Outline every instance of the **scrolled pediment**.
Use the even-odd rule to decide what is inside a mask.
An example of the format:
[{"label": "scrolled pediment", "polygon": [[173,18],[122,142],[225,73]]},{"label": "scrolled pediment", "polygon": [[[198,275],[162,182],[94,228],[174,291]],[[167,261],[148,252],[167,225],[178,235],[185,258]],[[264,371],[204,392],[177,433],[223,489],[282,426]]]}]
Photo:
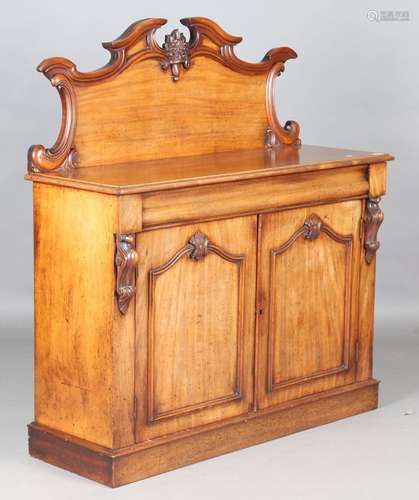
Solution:
[{"label": "scrolled pediment", "polygon": [[[259,63],[249,63],[237,57],[233,48],[243,39],[229,34],[211,20],[199,17],[180,20],[190,33],[188,37],[177,28],[167,35],[161,46],[156,39],[156,31],[167,23],[166,19],[145,19],[135,22],[114,41],[101,44],[111,54],[108,63],[101,68],[88,72],[80,72],[74,63],[66,58],[56,57],[45,60],[37,67],[59,91],[62,104],[62,125],[59,136],[54,146],[49,149],[39,144],[29,148],[28,169],[33,172],[45,172],[61,169],[199,154],[259,147],[274,147],[284,144],[299,144],[299,125],[292,120],[281,125],[276,115],[274,101],[274,79],[284,71],[284,62],[298,56],[292,49],[285,47],[270,50]],[[164,125],[160,127],[161,134],[167,136],[167,141],[162,145],[145,122],[153,122],[157,129],[159,118],[154,119],[150,107],[155,95],[162,96],[168,121],[175,123],[167,133]],[[177,126],[175,119],[181,112],[187,115],[190,107],[190,116]],[[180,150],[181,141],[195,144]],[[159,101],[154,114],[162,114]],[[147,84],[150,80],[156,83],[153,89]],[[136,106],[140,107],[137,115],[132,108]],[[176,89],[167,86],[167,78]],[[191,101],[184,105],[192,92]],[[105,137],[98,137],[98,131]],[[140,94],[144,101],[137,99]],[[223,68],[217,69],[217,63]],[[243,123],[248,126],[241,129]]]}]

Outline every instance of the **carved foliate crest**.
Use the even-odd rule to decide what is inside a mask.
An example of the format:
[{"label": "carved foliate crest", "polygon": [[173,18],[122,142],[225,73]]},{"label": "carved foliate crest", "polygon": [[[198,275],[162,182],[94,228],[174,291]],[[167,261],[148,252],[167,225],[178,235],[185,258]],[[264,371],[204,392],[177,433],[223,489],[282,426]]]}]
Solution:
[{"label": "carved foliate crest", "polygon": [[181,33],[178,29],[174,29],[170,34],[165,36],[165,41],[163,44],[163,50],[166,52],[167,60],[162,62],[161,66],[165,70],[170,68],[173,81],[179,80],[180,74],[180,66],[186,69],[190,67],[189,54],[189,46],[183,33]]},{"label": "carved foliate crest", "polygon": [[298,239],[302,237],[311,242],[315,240],[323,233],[331,238],[338,243],[342,243],[350,247],[353,239],[352,235],[343,235],[336,232],[317,215],[313,213],[306,218],[304,222],[287,241],[278,247],[271,249],[271,255],[278,255],[290,248]]}]

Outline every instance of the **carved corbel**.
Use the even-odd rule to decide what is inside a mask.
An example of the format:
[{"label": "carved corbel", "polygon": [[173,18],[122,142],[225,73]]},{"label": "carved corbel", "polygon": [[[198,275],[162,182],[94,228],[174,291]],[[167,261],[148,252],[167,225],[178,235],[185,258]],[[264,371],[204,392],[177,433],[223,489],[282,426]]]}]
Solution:
[{"label": "carved corbel", "polygon": [[363,219],[364,231],[364,245],[366,262],[370,264],[380,246],[377,236],[378,231],[384,219],[384,214],[380,208],[379,205],[380,198],[368,198]]},{"label": "carved corbel", "polygon": [[130,300],[136,294],[136,287],[135,283],[136,279],[136,270],[138,258],[138,255],[135,248],[135,234],[116,234],[116,252],[115,256],[116,276],[116,294],[118,306],[121,313],[125,314],[128,308]]}]

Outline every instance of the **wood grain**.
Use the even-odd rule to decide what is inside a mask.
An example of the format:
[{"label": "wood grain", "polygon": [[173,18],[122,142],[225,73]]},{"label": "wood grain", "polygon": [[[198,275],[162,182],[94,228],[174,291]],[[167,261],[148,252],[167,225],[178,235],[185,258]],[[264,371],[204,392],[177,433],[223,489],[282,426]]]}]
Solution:
[{"label": "wood grain", "polygon": [[[359,350],[358,354],[359,358],[357,369],[357,380],[361,381],[366,380],[372,377],[373,369],[373,353],[374,331],[375,286],[376,278],[376,261],[375,257],[369,264],[363,255],[360,260],[360,285],[359,314],[358,319],[360,336],[359,337]],[[364,248],[365,243],[365,231],[361,232],[361,243]],[[363,202],[363,213],[365,215],[367,200]]]},{"label": "wood grain", "polygon": [[[268,180],[274,176],[284,176],[292,174],[339,169],[352,166],[371,165],[374,161],[381,162],[393,159],[390,155],[340,149],[301,145],[300,147],[285,146],[268,150],[262,149],[229,152],[147,161],[120,163],[114,165],[75,169],[66,172],[30,173],[25,177],[33,181],[119,195],[138,193],[214,184],[244,180],[264,178]],[[364,176],[368,182],[368,173]]]},{"label": "wood grain", "polygon": [[[253,377],[252,373],[254,332],[256,216],[141,233],[137,238],[137,247],[139,257],[137,307],[137,345],[136,388],[138,407],[137,440],[145,440],[247,412],[252,400]],[[211,243],[223,251],[225,255],[209,250],[208,255],[197,261],[190,258],[183,248],[197,231],[206,235]],[[149,397],[144,397],[145,387]]]},{"label": "wood grain", "polygon": [[[157,18],[142,20],[132,24],[118,39],[102,44],[110,53],[110,60],[104,67],[94,71],[83,73],[68,59],[56,57],[43,61],[38,68],[60,92],[63,111],[61,129],[55,145],[51,149],[41,145],[33,145],[28,151],[28,172],[41,172],[115,163],[115,159],[127,161],[262,147],[267,127],[271,137],[270,146],[299,143],[299,124],[288,120],[282,128],[275,111],[274,81],[284,70],[284,62],[298,56],[292,49],[285,47],[270,50],[260,63],[248,63],[241,60],[234,54],[234,46],[242,39],[228,34],[212,21],[205,18],[187,18],[180,20],[190,31],[190,41],[177,29],[165,37],[163,46],[158,45],[154,32],[167,21]],[[171,80],[161,70],[170,70]]]},{"label": "wood grain", "polygon": [[369,166],[369,177],[370,189],[369,194],[371,198],[377,198],[383,196],[386,192],[387,165],[385,162],[381,162]]},{"label": "wood grain", "polygon": [[[353,237],[337,234],[313,212],[287,241],[270,250],[269,277],[269,304],[268,391],[271,392],[282,387],[310,381],[314,379],[347,370],[349,360],[350,330],[351,271],[353,260]],[[295,224],[292,218],[288,213],[290,224]],[[314,227],[309,226],[312,220],[316,221]],[[317,301],[309,300],[313,297],[317,297]],[[262,223],[268,218],[264,217]]]},{"label": "wood grain", "polygon": [[[214,247],[220,251],[210,253],[202,264],[197,265],[193,258],[193,252],[187,256],[180,250],[176,255],[182,255],[182,263],[173,257],[166,263],[149,271],[149,342],[148,421],[180,415],[240,398],[243,373],[243,357],[244,269],[245,255],[226,254],[220,247]],[[208,310],[207,294],[200,287],[216,288],[217,293],[214,299],[215,311]],[[173,299],[169,291],[175,282],[178,286],[177,293],[183,293],[186,300]],[[176,367],[168,381],[166,361],[175,357]],[[187,282],[183,284],[183,276],[187,277]],[[162,370],[155,365],[161,363]]]},{"label": "wood grain", "polygon": [[[258,330],[259,352],[259,404],[262,408],[288,400],[353,382],[355,378],[354,361],[357,326],[353,312],[358,299],[358,289],[359,229],[361,213],[361,201],[352,201],[338,204],[299,209],[261,216],[260,270],[259,315],[260,326]],[[337,236],[331,237],[323,232],[313,241],[304,238],[302,234],[296,237],[311,213],[315,213]]]},{"label": "wood grain", "polygon": [[153,445],[148,442],[124,449],[117,453],[105,449],[101,449],[66,435],[40,427],[35,424],[29,426],[29,445],[31,455],[52,464],[113,487],[119,486],[216,456],[282,436],[364,412],[375,409],[378,401],[378,382],[369,381],[302,398],[298,403],[294,402],[286,403],[272,411],[255,413],[220,427],[210,427],[189,432],[170,440],[165,439]]},{"label": "wood grain", "polygon": [[372,377],[375,269],[378,228],[383,218],[377,202],[386,191],[386,162],[394,158],[387,154],[300,145],[298,123],[289,120],[282,127],[274,107],[275,80],[296,52],[286,47],[270,50],[258,64],[242,61],[233,50],[242,38],[230,35],[210,19],[195,17],[180,20],[190,33],[189,39],[177,29],[166,35],[164,45],[158,44],[155,33],[167,20],[158,18],[135,22],[114,41],[102,44],[110,53],[109,63],[95,71],[82,72],[67,58],[50,58],[38,67],[59,91],[63,112],[58,140],[51,149],[38,144],[29,149],[27,179],[34,181],[35,265],[35,422],[29,426],[29,450],[33,456],[113,487],[227,452],[377,407],[377,382]]},{"label": "wood grain", "polygon": [[[113,266],[115,247],[113,233],[116,227],[117,211],[117,199],[110,196],[45,185],[34,185],[35,248],[35,416],[38,423],[108,446],[127,444],[133,439],[131,421],[133,398],[132,391],[123,407],[114,404],[116,399],[126,399],[126,393],[133,390],[133,374],[130,369],[129,337],[134,335],[133,311],[123,320],[115,312],[115,279]],[[114,344],[120,345],[119,359],[124,365],[123,384],[113,372]],[[119,334],[114,336],[112,332],[119,329]],[[126,379],[132,378],[129,385]]]},{"label": "wood grain", "polygon": [[[79,154],[79,167],[114,164],[120,162],[213,153],[221,151],[262,147],[267,120],[265,108],[265,75],[246,76],[232,71],[211,60],[200,58],[193,62],[193,70],[186,73],[180,81],[175,84],[162,73],[159,63],[153,60],[145,61],[140,65],[130,67],[117,79],[95,86],[77,88],[78,123],[74,141]],[[114,114],[118,108],[118,117]],[[248,126],[250,118],[252,126]]]},{"label": "wood grain", "polygon": [[118,222],[117,233],[136,233],[142,231],[142,200],[141,196],[131,195],[117,197],[118,203]]},{"label": "wood grain", "polygon": [[143,195],[143,229],[151,229],[162,225],[187,223],[193,221],[217,218],[228,215],[232,216],[273,210],[294,205],[309,204],[332,201],[344,198],[365,196],[368,191],[368,182],[365,177],[365,167],[354,167],[349,169],[275,177],[269,179],[251,180],[219,185],[216,190],[213,186],[179,189],[168,192],[164,191]]}]

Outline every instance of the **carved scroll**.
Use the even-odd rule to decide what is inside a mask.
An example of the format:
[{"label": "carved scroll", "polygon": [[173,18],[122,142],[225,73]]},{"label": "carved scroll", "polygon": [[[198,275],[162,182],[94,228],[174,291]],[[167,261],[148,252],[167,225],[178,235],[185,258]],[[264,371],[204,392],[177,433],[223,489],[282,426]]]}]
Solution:
[{"label": "carved scroll", "polygon": [[370,264],[380,246],[377,236],[378,231],[384,219],[384,215],[379,206],[380,198],[371,198],[367,200],[363,221],[364,225],[364,245],[366,262]]},{"label": "carved scroll", "polygon": [[271,255],[278,255],[282,253],[292,246],[293,244],[298,238],[303,237],[307,240],[312,241],[316,240],[322,232],[326,234],[335,241],[347,245],[352,245],[352,236],[341,235],[337,233],[320,219],[317,215],[313,213],[308,217],[306,219],[301,227],[295,231],[295,233],[284,243],[278,247],[271,249]]},{"label": "carved scroll", "polygon": [[118,306],[121,313],[125,314],[128,308],[130,300],[135,295],[136,291],[135,281],[136,279],[136,268],[138,259],[138,255],[135,249],[135,234],[116,234],[116,253],[115,257],[116,275],[116,294]]},{"label": "carved scroll", "polygon": [[[267,78],[266,91],[266,108],[269,126],[265,134],[265,146],[272,147],[278,146],[281,144],[289,144],[301,145],[301,140],[299,139],[300,127],[296,121],[286,121],[284,127],[282,127],[277,117],[275,106],[275,79],[285,70],[284,63],[286,59],[284,57],[284,61],[277,62],[271,69]],[[296,52],[295,54],[288,57],[297,57]]]},{"label": "carved scroll", "polygon": [[199,261],[203,259],[211,252],[228,261],[234,263],[244,260],[244,256],[232,254],[212,243],[211,242],[206,235],[198,231],[190,237],[189,242],[179,250],[164,264],[150,271],[151,276],[157,276],[163,273],[169,269],[185,255],[194,260]]},{"label": "carved scroll", "polygon": [[[268,121],[268,126],[265,135],[265,145],[270,148],[282,144],[300,144],[299,136],[300,128],[297,122],[288,120],[282,128],[276,114],[274,88],[275,79],[284,71],[286,61],[297,57],[295,51],[288,47],[284,47],[272,49],[266,53],[261,62],[257,63],[248,63],[238,58],[234,52],[234,46],[241,42],[242,38],[228,34],[219,26],[211,20],[200,17],[181,19],[181,23],[188,27],[191,35],[189,43],[190,47],[190,61],[199,56],[206,56],[220,62],[234,71],[251,75],[267,73],[266,92],[266,109]],[[211,47],[205,43],[206,38],[215,45]]]},{"label": "carved scroll", "polygon": [[76,123],[75,96],[74,88],[68,78],[62,74],[55,74],[51,79],[51,84],[56,87],[60,95],[62,107],[62,115],[61,128],[57,139],[54,145],[50,148],[46,148],[42,145],[32,145],[28,152],[28,172],[45,172],[53,170],[64,170],[74,167],[77,159],[77,153],[73,146]]}]

